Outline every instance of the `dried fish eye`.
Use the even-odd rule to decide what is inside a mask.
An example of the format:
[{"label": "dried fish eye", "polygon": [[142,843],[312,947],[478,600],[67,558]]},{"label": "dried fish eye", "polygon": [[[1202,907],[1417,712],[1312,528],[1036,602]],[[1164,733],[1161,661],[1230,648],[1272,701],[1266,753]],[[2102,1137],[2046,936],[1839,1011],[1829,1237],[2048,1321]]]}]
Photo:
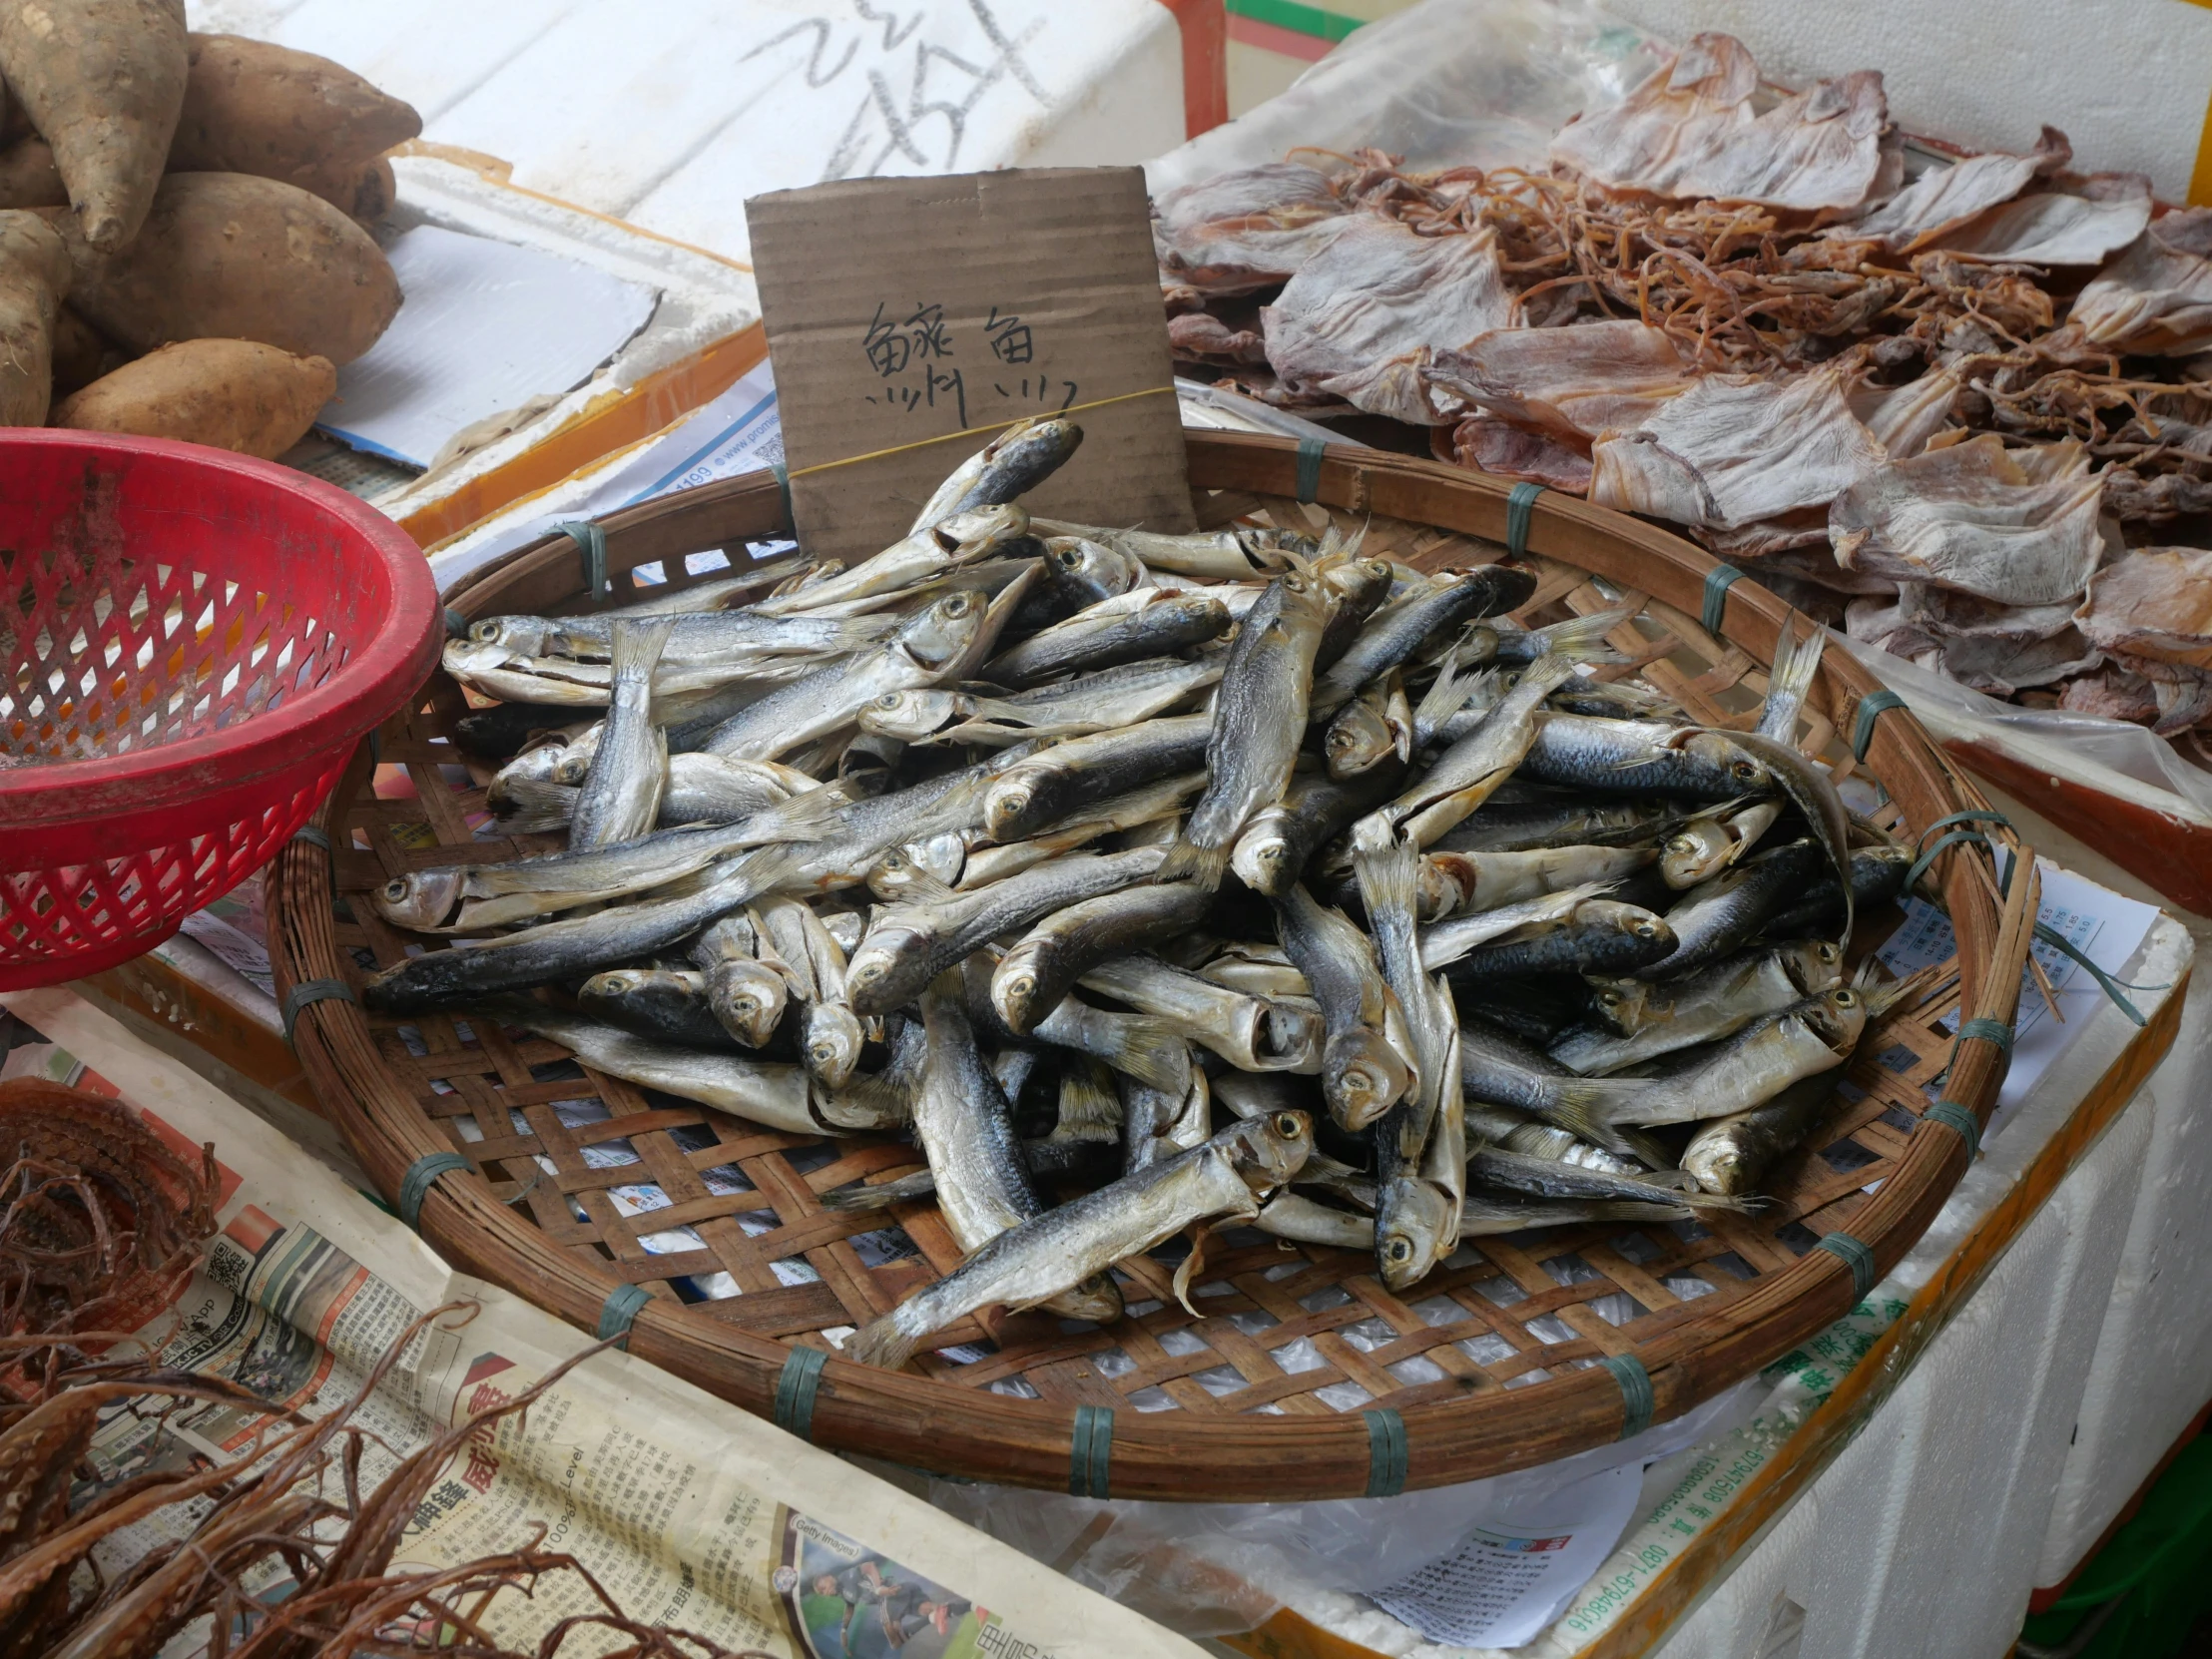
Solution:
[{"label": "dried fish eye", "polygon": [[1054,557],[1062,565],[1071,569],[1078,568],[1083,561],[1083,550],[1079,547],[1071,547],[1058,550]]},{"label": "dried fish eye", "polygon": [[1300,1138],[1304,1131],[1304,1122],[1297,1114],[1285,1112],[1277,1114],[1274,1126],[1278,1134],[1284,1138],[1294,1140]]},{"label": "dried fish eye", "polygon": [[1857,1005],[1858,999],[1853,991],[1847,988],[1840,989],[1834,993],[1834,1005],[1841,1008],[1848,1008]]},{"label": "dried fish eye", "polygon": [[1818,957],[1825,963],[1834,962],[1839,958],[1839,952],[1837,946],[1832,943],[1824,942],[1818,946]]},{"label": "dried fish eye", "polygon": [[384,898],[393,902],[403,901],[408,895],[410,885],[404,877],[393,879],[385,883],[382,890]]},{"label": "dried fish eye", "polygon": [[1287,592],[1302,593],[1308,591],[1308,585],[1302,577],[1292,574],[1281,578]]},{"label": "dried fish eye", "polygon": [[1392,1237],[1385,1247],[1389,1260],[1396,1264],[1410,1260],[1412,1256],[1412,1244],[1402,1237]]},{"label": "dried fish eye", "polygon": [[1730,770],[1732,777],[1744,782],[1752,782],[1758,778],[1760,771],[1758,763],[1747,759],[1732,763]]}]

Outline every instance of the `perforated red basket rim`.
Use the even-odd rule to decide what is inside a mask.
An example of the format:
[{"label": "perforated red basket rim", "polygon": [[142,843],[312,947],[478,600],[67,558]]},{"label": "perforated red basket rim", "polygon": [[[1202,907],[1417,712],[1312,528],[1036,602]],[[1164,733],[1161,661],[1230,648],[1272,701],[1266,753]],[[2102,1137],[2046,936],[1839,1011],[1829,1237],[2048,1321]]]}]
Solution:
[{"label": "perforated red basket rim", "polygon": [[[360,638],[347,641],[347,657],[321,684],[287,696],[281,706],[217,732],[116,756],[39,764],[0,772],[0,822],[11,828],[47,827],[106,815],[79,804],[94,791],[109,800],[118,785],[143,790],[133,807],[146,808],[181,802],[294,765],[307,755],[346,742],[373,728],[420,685],[434,665],[442,636],[438,596],[426,555],[396,523],[341,489],[280,465],[205,446],[149,437],[45,428],[0,428],[0,471],[12,452],[42,448],[95,457],[147,457],[200,471],[235,475],[239,482],[287,496],[303,511],[331,519],[383,573],[389,597],[381,615],[362,617]],[[249,771],[228,770],[211,779],[205,764],[258,751],[267,762]]]}]

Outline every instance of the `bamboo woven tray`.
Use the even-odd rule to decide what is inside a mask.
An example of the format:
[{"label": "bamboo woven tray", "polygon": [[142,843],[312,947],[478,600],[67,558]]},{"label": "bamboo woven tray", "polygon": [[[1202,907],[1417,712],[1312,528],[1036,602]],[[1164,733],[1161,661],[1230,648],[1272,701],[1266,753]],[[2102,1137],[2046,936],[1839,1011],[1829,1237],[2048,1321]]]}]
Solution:
[{"label": "bamboo woven tray", "polygon": [[[1936,862],[1960,945],[1954,962],[1926,974],[1863,1046],[1824,1131],[1770,1182],[1774,1204],[1756,1217],[1638,1228],[1610,1224],[1472,1241],[1402,1298],[1382,1289],[1368,1258],[1235,1232],[1211,1242],[1191,1317],[1170,1295],[1170,1260],[1124,1264],[1130,1318],[1098,1330],[1027,1314],[954,1329],[959,1361],[928,1355],[897,1375],[831,1359],[839,1336],[956,1264],[958,1253],[930,1204],[870,1216],[824,1211],[818,1193],[918,1164],[912,1147],[884,1140],[802,1141],[577,1068],[558,1044],[423,1019],[374,1018],[334,991],[418,942],[384,925],[359,897],[394,874],[440,861],[511,856],[552,843],[477,837],[486,771],[463,766],[444,736],[465,705],[441,672],[381,734],[382,798],[365,747],[319,819],[336,850],[296,840],[274,867],[270,931],[281,996],[302,987],[294,1043],[315,1091],[377,1183],[450,1261],[604,1335],[628,1328],[629,1350],[830,1446],[963,1476],[1138,1497],[1263,1501],[1357,1495],[1484,1477],[1596,1445],[1682,1411],[1781,1356],[1843,1315],[1920,1238],[1972,1157],[1962,1117],[1928,1111],[1931,1086],[1985,1121],[2006,1061],[1997,1041],[1945,1035],[1960,1016],[2011,1025],[2033,912],[2032,859],[2001,900],[1985,844],[1955,843]],[[1427,564],[1475,562],[1520,543],[1545,573],[1524,619],[1644,603],[1615,642],[1654,659],[1644,671],[1713,723],[1749,726],[1786,606],[1667,532],[1587,504],[1397,455],[1193,433],[1189,465],[1202,519],[1370,523],[1370,545]],[[1861,709],[1877,684],[1833,652],[1808,703],[1804,747],[1883,786],[1888,820],[1908,838],[1983,803],[1903,710]],[[618,600],[655,579],[689,583],[788,529],[777,481],[758,473],[628,509],[604,521],[604,565]],[[565,534],[516,552],[450,596],[459,617],[585,609],[586,562]]]}]

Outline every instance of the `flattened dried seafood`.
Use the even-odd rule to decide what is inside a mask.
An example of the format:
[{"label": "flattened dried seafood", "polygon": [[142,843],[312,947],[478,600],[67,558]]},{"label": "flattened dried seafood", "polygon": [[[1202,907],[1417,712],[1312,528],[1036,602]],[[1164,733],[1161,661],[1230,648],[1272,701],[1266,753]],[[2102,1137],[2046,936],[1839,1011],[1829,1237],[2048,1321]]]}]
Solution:
[{"label": "flattened dried seafood", "polygon": [[1437,386],[1489,414],[1579,445],[1607,429],[1636,427],[1691,383],[1689,366],[1669,336],[1643,323],[1624,319],[1552,328],[1508,328],[1485,333],[1454,349],[1438,349],[1427,375]]},{"label": "flattened dried seafood", "polygon": [[1861,71],[1782,100],[1762,115],[1751,106],[1760,81],[1757,64],[1741,42],[1725,34],[1701,33],[1670,63],[1634,89],[1620,104],[1570,123],[1551,142],[1551,161],[1608,187],[1683,200],[1756,203],[1800,211],[1857,209],[1876,197],[1887,178],[1882,138],[1888,111],[1879,72]]},{"label": "flattened dried seafood", "polygon": [[1854,481],[1887,460],[1882,447],[1851,412],[1838,374],[1832,370],[1780,382],[1743,376],[1709,376],[1659,409],[1637,430],[1608,433],[1593,446],[1592,502],[1687,523],[1723,528],[1751,523],[1834,500]]},{"label": "flattened dried seafood", "polygon": [[1361,409],[1423,425],[1437,422],[1422,373],[1436,347],[1462,344],[1511,321],[1512,304],[1491,233],[1425,238],[1391,220],[1362,215],[1309,260],[1262,314],[1269,363],[1293,390],[1339,396]]},{"label": "flattened dried seafood", "polygon": [[2113,173],[2060,179],[2052,189],[2024,195],[1940,236],[1936,246],[1962,258],[2051,266],[2092,266],[2136,240],[2148,223],[2151,210],[2149,179],[2139,174]]},{"label": "flattened dried seafood", "polygon": [[2200,208],[2170,214],[2154,222],[2112,265],[2084,286],[2068,318],[2090,344],[2137,353],[2180,355],[2212,348],[2212,209]]},{"label": "flattened dried seafood", "polygon": [[1841,492],[1830,512],[1830,532],[1837,559],[1846,569],[1902,582],[1925,581],[1959,588],[2008,605],[2047,605],[2080,595],[2105,546],[2099,523],[2102,477],[2090,472],[2087,451],[2073,441],[2008,450],[1996,434],[1985,434],[1886,466]]},{"label": "flattened dried seafood", "polygon": [[2212,550],[2186,547],[2138,548],[2091,576],[2085,598],[2075,620],[2085,637],[2105,649],[2212,669]]},{"label": "flattened dried seafood", "polygon": [[1910,253],[1935,243],[1945,233],[2018,196],[2033,180],[2058,172],[2071,160],[2071,148],[2063,132],[2045,125],[2034,149],[2026,155],[1995,153],[1969,157],[1952,166],[1935,166],[1872,213],[1824,233],[1829,240],[1877,240],[1891,253]]},{"label": "flattened dried seafood", "polygon": [[1284,162],[1233,172],[1170,193],[1155,203],[1154,243],[1163,270],[1175,282],[1215,294],[1245,293],[1285,280],[1344,228],[1348,205],[1337,195],[1328,176],[1309,166]]}]

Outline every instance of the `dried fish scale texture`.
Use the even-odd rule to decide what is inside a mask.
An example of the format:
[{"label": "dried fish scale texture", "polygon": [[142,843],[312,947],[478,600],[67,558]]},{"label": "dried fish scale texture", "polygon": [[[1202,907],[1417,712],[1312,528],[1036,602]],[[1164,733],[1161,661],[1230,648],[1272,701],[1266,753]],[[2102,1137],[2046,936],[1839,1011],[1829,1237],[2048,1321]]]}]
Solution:
[{"label": "dried fish scale texture", "polygon": [[1758,66],[1741,42],[1725,34],[1697,34],[1672,63],[1653,74],[1618,105],[1567,125],[1550,145],[1551,162],[1610,188],[1684,200],[1747,202],[1804,212],[1858,209],[1875,197],[1886,176],[1883,142],[1887,108],[1880,72],[1861,71],[1782,100],[1765,114],[1754,113],[1752,99],[1759,86]]},{"label": "dried fish scale texture", "polygon": [[2068,317],[2089,343],[2135,353],[2182,355],[2212,348],[2212,207],[2172,213],[2150,225],[2112,266],[2085,284]]},{"label": "dried fish scale texture", "polygon": [[1663,517],[1678,523],[1726,528],[1766,520],[1799,509],[1824,505],[1887,459],[1881,446],[1851,412],[1839,374],[1833,370],[1782,381],[1736,376],[1710,375],[1661,407],[1644,425],[1633,431],[1609,433],[1594,445],[1590,499],[1597,504]]},{"label": "dried fish scale texture", "polygon": [[1424,238],[1391,220],[1364,215],[1355,219],[1289,280],[1275,303],[1262,309],[1267,359],[1294,393],[1339,396],[1362,410],[1417,424],[1440,423],[1422,372],[1436,349],[1467,342],[1513,321],[1513,298],[1506,287],[1492,232]]},{"label": "dried fish scale texture", "polygon": [[1987,433],[1873,471],[1838,494],[1828,524],[1838,562],[1849,570],[1902,582],[1931,582],[1971,592],[2006,605],[2048,605],[2076,598],[2107,547],[2100,520],[2102,476],[2091,471],[2085,448],[2073,441],[2008,450],[1996,434]]}]

